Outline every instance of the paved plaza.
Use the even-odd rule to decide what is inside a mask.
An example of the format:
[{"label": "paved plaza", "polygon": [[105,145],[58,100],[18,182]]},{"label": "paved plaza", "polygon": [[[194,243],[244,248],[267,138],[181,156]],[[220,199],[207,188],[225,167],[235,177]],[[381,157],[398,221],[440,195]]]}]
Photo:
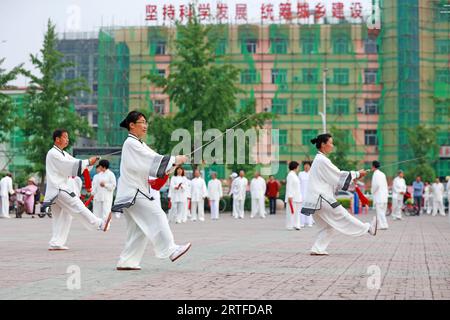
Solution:
[{"label": "paved plaza", "polygon": [[[310,256],[309,251],[317,231],[316,226],[298,231],[284,230],[284,214],[279,213],[264,219],[250,219],[247,212],[244,220],[234,220],[229,213],[222,214],[220,221],[209,221],[209,213],[205,222],[191,222],[171,225],[177,243],[192,242],[193,246],[187,254],[174,263],[155,258],[150,243],[141,265],[142,271],[115,271],[115,265],[125,241],[125,218],[114,219],[109,233],[87,231],[77,219],[73,221],[68,243],[70,250],[63,252],[47,252],[47,245],[51,232],[51,218],[0,219],[0,299],[222,299],[246,299],[250,300],[301,299],[450,299],[450,222],[448,217],[435,216],[406,217],[404,221],[393,221],[389,219],[390,229],[386,231],[379,231],[376,237],[368,236],[353,238],[337,234],[328,249],[330,256]],[[373,212],[358,217],[369,222]]]}]

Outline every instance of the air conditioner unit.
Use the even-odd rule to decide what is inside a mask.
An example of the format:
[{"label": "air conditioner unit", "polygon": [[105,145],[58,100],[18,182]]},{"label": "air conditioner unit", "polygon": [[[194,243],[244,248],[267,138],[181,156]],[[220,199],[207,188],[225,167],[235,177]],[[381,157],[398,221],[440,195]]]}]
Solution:
[{"label": "air conditioner unit", "polygon": [[362,107],[357,107],[357,112],[361,114],[365,112],[364,111]]}]

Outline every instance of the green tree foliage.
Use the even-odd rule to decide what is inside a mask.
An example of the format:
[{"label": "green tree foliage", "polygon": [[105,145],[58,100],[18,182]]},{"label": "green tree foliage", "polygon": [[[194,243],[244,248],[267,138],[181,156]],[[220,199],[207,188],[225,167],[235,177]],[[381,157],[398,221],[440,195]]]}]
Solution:
[{"label": "green tree foliage", "polygon": [[341,170],[347,170],[345,171],[353,170],[357,170],[356,165],[357,167],[358,161],[349,159],[348,156],[350,148],[350,144],[348,140],[348,134],[346,130],[341,130],[332,125],[330,132],[333,137],[333,143],[335,147],[333,152],[329,156],[330,160]]},{"label": "green tree foliage", "polygon": [[93,133],[86,120],[78,115],[70,101],[69,97],[76,96],[76,92],[88,90],[84,79],[74,79],[57,81],[57,76],[63,72],[66,67],[72,66],[72,64],[63,62],[63,55],[55,47],[57,39],[54,26],[49,19],[40,58],[36,55],[31,55],[31,62],[40,73],[40,77],[32,74],[29,70],[24,73],[31,79],[24,107],[25,115],[19,122],[21,128],[28,139],[25,141],[24,150],[30,163],[30,171],[39,173],[43,182],[45,175],[45,164],[46,154],[53,144],[52,132],[58,128],[68,129],[71,146],[75,141],[77,136],[83,136],[90,137]]}]

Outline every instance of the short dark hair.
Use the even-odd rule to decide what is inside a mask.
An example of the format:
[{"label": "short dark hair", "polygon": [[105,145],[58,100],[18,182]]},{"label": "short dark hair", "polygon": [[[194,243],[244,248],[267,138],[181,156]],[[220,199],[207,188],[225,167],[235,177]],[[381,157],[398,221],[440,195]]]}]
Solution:
[{"label": "short dark hair", "polygon": [[291,161],[289,164],[289,170],[294,170],[298,168],[299,164],[297,161]]},{"label": "short dark hair", "polygon": [[108,160],[104,159],[103,159],[99,161],[99,166],[101,166],[107,169],[109,169],[110,164]]},{"label": "short dark hair", "polygon": [[372,162],[372,166],[378,169],[380,166],[380,162],[376,160]]},{"label": "short dark hair", "polygon": [[312,166],[312,162],[308,160],[306,160],[302,162],[302,164],[303,166],[307,164],[310,166]]},{"label": "short dark hair", "polygon": [[120,127],[127,128],[125,129],[130,130],[130,124],[132,123],[136,123],[142,116],[146,121],[147,119],[147,118],[142,112],[136,111],[132,111],[130,112],[129,112],[125,119],[120,123]]},{"label": "short dark hair", "polygon": [[322,143],[327,143],[327,142],[332,136],[332,135],[328,133],[318,135],[316,138],[310,140],[312,144],[315,144],[316,148],[319,149],[321,148]]},{"label": "short dark hair", "polygon": [[67,133],[69,132],[65,129],[56,129],[55,131],[54,129],[53,136],[53,140],[55,143],[56,139],[56,138],[60,138],[63,134],[63,133]]}]

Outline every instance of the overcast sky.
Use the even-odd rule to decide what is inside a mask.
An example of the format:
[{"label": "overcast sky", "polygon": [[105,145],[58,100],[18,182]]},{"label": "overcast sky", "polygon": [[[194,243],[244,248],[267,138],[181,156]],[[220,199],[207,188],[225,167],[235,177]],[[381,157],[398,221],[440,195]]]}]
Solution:
[{"label": "overcast sky", "polygon": [[[178,16],[178,8],[180,4],[188,4],[189,0],[63,0],[0,0],[0,58],[7,58],[1,67],[8,70],[23,62],[26,68],[32,69],[29,57],[30,53],[37,54],[41,48],[48,18],[56,25],[57,32],[88,31],[96,31],[102,26],[120,25],[125,26],[143,26],[152,24],[145,21],[146,12],[145,5],[156,5],[160,16],[158,23],[162,23],[162,8],[164,4],[174,4]],[[228,4],[230,16],[234,16],[236,3],[246,3],[248,8],[248,17],[250,22],[258,22],[260,18],[260,7],[262,3],[269,3],[274,5],[274,13],[277,18],[279,3],[284,3],[289,0],[200,0],[199,3],[209,3],[214,14],[217,2]],[[343,2],[346,13],[353,2],[359,2],[363,5],[364,16],[370,13],[372,0],[290,0],[294,8],[297,2],[309,2],[311,7],[320,2],[326,5],[327,11],[331,12],[332,2]],[[10,84],[22,86],[27,85],[27,80],[22,77]]]}]

